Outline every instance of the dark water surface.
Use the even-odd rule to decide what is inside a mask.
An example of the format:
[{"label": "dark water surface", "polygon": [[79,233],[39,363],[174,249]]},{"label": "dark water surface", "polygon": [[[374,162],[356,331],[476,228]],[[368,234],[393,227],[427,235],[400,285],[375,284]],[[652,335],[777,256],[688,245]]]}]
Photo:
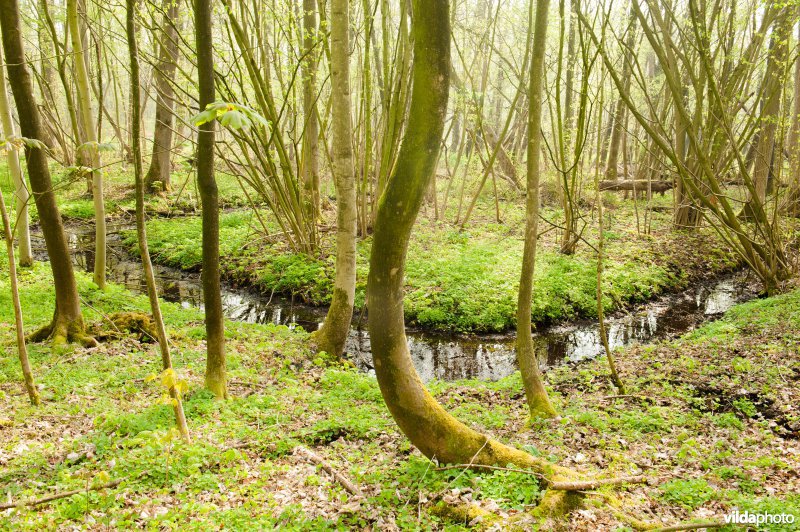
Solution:
[{"label": "dark water surface", "polygon": [[[732,273],[694,286],[682,292],[664,296],[626,312],[617,312],[606,319],[610,346],[614,348],[635,343],[644,343],[671,337],[693,329],[702,323],[720,316],[733,305],[755,297],[756,291],[743,273]],[[416,367],[424,381],[469,379],[496,380],[512,374],[516,369],[513,334],[459,334],[410,329],[407,332],[410,351]],[[222,299],[226,316],[234,320],[256,323],[272,323],[314,330],[325,317],[326,309],[300,304],[279,296],[269,297],[230,287],[223,287]],[[597,321],[586,320],[545,328],[534,334],[534,342],[542,368],[593,358],[603,353]],[[109,225],[108,279],[136,292],[145,293],[146,288],[140,263],[125,251],[118,236],[118,231],[131,227]],[[185,307],[202,307],[202,293],[199,275],[161,266],[154,266],[160,295],[166,300],[180,304]],[[67,228],[74,264],[87,271],[92,271],[94,262],[94,229],[90,225]],[[361,330],[354,326],[347,343],[348,355],[358,367],[365,371],[373,371],[369,337],[364,317]],[[36,238],[40,256],[45,255],[42,238]],[[354,317],[355,326],[360,321],[358,312]]]}]

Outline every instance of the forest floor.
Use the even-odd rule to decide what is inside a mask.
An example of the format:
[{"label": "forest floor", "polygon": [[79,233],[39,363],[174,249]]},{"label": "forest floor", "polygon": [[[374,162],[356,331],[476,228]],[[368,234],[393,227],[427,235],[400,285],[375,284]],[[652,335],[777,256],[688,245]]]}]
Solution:
[{"label": "forest floor", "polygon": [[[202,390],[204,351],[202,316],[199,311],[164,304],[178,374],[190,383],[184,401],[193,443],[186,444],[175,438],[170,407],[160,404],[165,390],[147,377],[161,373],[157,348],[134,334],[123,334],[92,349],[69,346],[31,345],[31,361],[45,403],[37,409],[27,404],[15,349],[6,269],[0,270],[0,504],[23,502],[72,489],[81,493],[33,507],[25,506],[0,512],[0,528],[8,530],[140,528],[157,529],[376,529],[507,528],[511,519],[527,527],[524,515],[542,495],[535,476],[511,471],[482,472],[440,471],[409,444],[396,427],[384,405],[374,377],[311,354],[305,347],[306,333],[281,326],[227,322],[231,399],[221,403]],[[800,289],[737,306],[724,317],[677,340],[618,351],[618,364],[630,396],[616,398],[603,360],[552,369],[545,376],[561,418],[529,426],[518,374],[496,382],[432,382],[431,390],[447,409],[471,426],[548,459],[592,475],[646,474],[650,484],[600,490],[564,523],[538,523],[545,530],[626,530],[622,512],[652,523],[670,525],[689,520],[719,521],[733,509],[800,514]],[[108,333],[105,316],[122,311],[147,311],[147,300],[116,286],[98,292],[86,274],[78,273],[86,318]],[[48,264],[21,271],[23,309],[29,331],[51,318],[53,295]],[[305,445],[358,485],[366,496],[355,499],[338,483],[296,451]],[[490,512],[475,523],[460,521],[445,510],[465,502]],[[122,481],[117,487],[99,490],[86,489],[112,480]]]}]

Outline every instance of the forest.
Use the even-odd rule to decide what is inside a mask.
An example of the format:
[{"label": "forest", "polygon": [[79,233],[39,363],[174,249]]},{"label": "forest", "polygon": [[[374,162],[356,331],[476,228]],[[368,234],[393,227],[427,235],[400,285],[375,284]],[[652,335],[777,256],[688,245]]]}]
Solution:
[{"label": "forest", "polygon": [[800,0],[0,0],[0,215],[0,530],[540,530],[545,531],[800,530]]}]

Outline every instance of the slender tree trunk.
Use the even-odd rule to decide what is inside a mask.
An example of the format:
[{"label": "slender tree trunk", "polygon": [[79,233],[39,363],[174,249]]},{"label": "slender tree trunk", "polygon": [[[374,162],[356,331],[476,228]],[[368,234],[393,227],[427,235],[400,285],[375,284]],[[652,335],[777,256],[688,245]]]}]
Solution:
[{"label": "slender tree trunk", "polygon": [[98,141],[92,116],[90,96],[90,90],[86,51],[78,13],[78,0],[67,0],[67,19],[70,32],[74,62],[77,101],[83,126],[85,138],[85,145],[83,151],[92,168],[92,192],[95,214],[95,256],[93,280],[101,289],[105,288],[106,278],[106,222],[102,174],[98,146]]},{"label": "slender tree trunk", "polygon": [[[96,340],[86,335],[75,278],[68,247],[53,189],[44,149],[28,142],[25,149],[28,174],[52,270],[56,301],[53,322],[33,335],[34,340],[52,337],[55,344],[69,341],[79,341],[86,345],[96,345]],[[2,31],[2,41],[9,78],[9,82],[16,104],[22,137],[41,141],[41,124],[23,47],[18,4],[17,0],[0,0],[0,27]]]},{"label": "slender tree trunk", "polygon": [[301,172],[306,210],[312,234],[310,238],[312,245],[317,246],[316,223],[320,215],[319,136],[319,127],[316,101],[317,97],[317,84],[316,79],[319,54],[316,49],[318,42],[318,34],[316,9],[316,0],[303,0],[303,49],[304,59],[302,64],[303,86],[303,104],[304,118],[302,164]]},{"label": "slender tree trunk", "polygon": [[[220,399],[227,399],[227,382],[224,337],[224,317],[222,308],[219,261],[219,212],[218,191],[214,173],[215,121],[209,121],[199,126],[197,152],[197,173],[198,189],[202,206],[202,254],[203,258],[202,281],[205,310],[205,321],[207,337],[207,352],[205,386]],[[215,100],[212,18],[212,0],[194,0],[198,84],[199,88],[199,106],[202,111]]]},{"label": "slender tree trunk", "polygon": [[175,0],[164,0],[162,7],[165,12],[159,48],[159,59],[153,73],[156,92],[156,111],[152,154],[149,168],[145,177],[145,184],[148,192],[163,192],[170,189],[172,139],[173,139],[174,108],[175,98],[173,86],[177,67],[178,53],[178,44],[177,25],[180,14],[179,3]]},{"label": "slender tree trunk", "polygon": [[548,21],[549,0],[538,0],[536,4],[536,15],[530,69],[528,102],[529,106],[528,123],[527,176],[526,226],[517,310],[517,330],[516,351],[531,417],[554,417],[556,413],[548,397],[542,378],[538,363],[538,359],[532,340],[532,325],[531,321],[533,282],[538,235],[541,134],[542,104],[544,84],[544,62]]},{"label": "slender tree trunk", "polygon": [[[788,214],[796,217],[800,216],[800,56],[795,60],[794,71],[794,96],[792,116],[790,121],[791,125],[791,130],[789,144],[790,156],[789,160],[790,164],[790,183],[789,192],[785,200],[783,207]],[[800,43],[800,27],[798,31],[797,43]]]},{"label": "slender tree trunk", "polygon": [[[135,27],[135,12],[137,0],[126,0],[126,29],[130,62],[130,83],[132,99],[132,152],[133,156],[136,197],[136,221],[140,252],[151,310],[155,324],[164,370],[169,370],[173,368],[168,339],[160,307],[153,269],[148,247],[144,209],[145,183],[143,177],[141,138],[140,69]],[[169,390],[178,429],[183,439],[188,442],[190,438],[179,391],[172,385]]]},{"label": "slender tree trunk", "polygon": [[[608,152],[605,175],[605,180],[616,180],[618,172],[617,169],[621,142],[624,131],[624,126],[626,109],[623,98],[619,97],[616,103],[613,118],[613,123]],[[626,41],[626,48],[623,52],[624,61],[622,75],[623,83],[630,83],[631,71],[632,51],[635,45],[636,39],[636,20],[633,8],[631,8],[629,19],[628,35]],[[629,170],[625,169],[626,174]],[[633,2],[639,0],[630,0]]]},{"label": "slender tree trunk", "polygon": [[[749,197],[739,216],[750,220],[763,217],[763,210],[766,204],[769,181],[773,166],[782,96],[788,72],[787,59],[792,26],[797,16],[788,16],[797,9],[785,7],[775,26],[769,48],[769,55],[762,85],[762,100],[763,105],[760,120],[761,124],[755,144],[753,172],[753,183],[756,195]],[[778,160],[783,161],[781,156]]]},{"label": "slender tree trunk", "polygon": [[333,298],[322,328],[313,337],[319,349],[339,357],[343,353],[352,318],[355,292],[356,270],[357,200],[352,142],[353,134],[349,77],[349,0],[331,0],[331,63],[333,130],[333,171],[337,197],[337,234],[336,267]]},{"label": "slender tree trunk", "polygon": [[[28,209],[29,193],[22,174],[18,151],[9,149],[6,153],[7,164],[15,189],[16,211],[15,226],[19,249],[19,266],[24,267],[31,266],[33,261],[31,246]],[[16,133],[12,117],[6,88],[5,69],[0,69],[0,123],[2,127],[2,133],[5,138],[15,137]]]},{"label": "slender tree trunk", "polygon": [[14,309],[16,338],[19,358],[21,365],[25,387],[32,405],[40,405],[40,397],[35,384],[28,356],[27,347],[24,333],[23,320],[20,302],[12,230],[2,191],[0,189],[0,215],[2,219],[4,235],[8,257],[12,300]]}]

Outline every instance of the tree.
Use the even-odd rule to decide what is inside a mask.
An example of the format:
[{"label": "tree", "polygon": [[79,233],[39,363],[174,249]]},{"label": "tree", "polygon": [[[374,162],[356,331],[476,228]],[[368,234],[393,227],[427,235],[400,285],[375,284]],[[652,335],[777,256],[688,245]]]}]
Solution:
[{"label": "tree", "polygon": [[[302,162],[301,174],[308,216],[313,220],[317,220],[320,214],[319,144],[319,125],[317,113],[317,86],[316,79],[317,75],[318,53],[316,49],[318,42],[318,35],[316,8],[316,0],[303,0],[303,61],[302,65],[303,85],[303,102],[304,120]],[[312,241],[316,241],[316,235],[311,235]],[[316,223],[310,225],[312,229],[316,229]]]},{"label": "tree", "polygon": [[145,179],[145,184],[148,191],[153,192],[170,190],[172,140],[173,136],[174,103],[175,97],[173,86],[177,67],[178,45],[177,23],[180,15],[179,2],[175,0],[164,0],[162,7],[164,14],[162,25],[163,29],[160,33],[159,54],[158,62],[154,69],[153,75],[155,79],[156,97],[156,111],[152,154],[149,167]]},{"label": "tree", "polygon": [[[214,173],[215,121],[209,120],[199,125],[197,149],[197,179],[202,208],[202,282],[205,311],[205,320],[207,351],[205,385],[219,399],[227,399],[227,382],[224,337],[224,317],[221,298],[219,258],[219,213],[218,190]],[[212,0],[195,0],[194,4],[199,106],[202,111],[215,100],[215,84],[212,23]]]},{"label": "tree", "polygon": [[539,368],[537,355],[533,344],[531,316],[532,308],[533,278],[536,256],[540,200],[539,195],[540,172],[542,103],[544,82],[544,61],[546,46],[549,0],[541,0],[536,3],[536,14],[530,68],[528,99],[527,195],[526,200],[526,225],[516,319],[517,323],[516,351],[531,417],[553,417],[556,413],[548,397]]},{"label": "tree", "polygon": [[28,174],[52,270],[56,301],[53,320],[50,324],[32,335],[33,341],[51,337],[56,344],[68,341],[78,341],[86,345],[96,345],[96,341],[86,334],[75,277],[47,163],[46,148],[41,142],[41,124],[23,47],[18,0],[0,0],[0,27],[5,58],[9,76],[9,81],[16,105],[22,134],[26,140],[25,151]]},{"label": "tree", "polygon": [[[19,250],[19,266],[32,266],[33,260],[31,246],[28,209],[28,203],[30,199],[29,193],[22,174],[18,151],[14,149],[6,149],[6,160],[15,190],[14,195],[16,202],[16,213],[15,224]],[[5,71],[0,68],[0,125],[2,125],[2,134],[7,140],[16,136],[15,128],[12,117],[6,87]]]},{"label": "tree", "polygon": [[[410,356],[405,331],[403,306],[405,265],[410,235],[431,180],[439,154],[449,93],[450,59],[448,0],[414,0],[412,88],[410,112],[395,166],[378,201],[371,254],[367,291],[370,304],[369,328],[375,371],[382,395],[393,417],[403,432],[424,455],[443,463],[482,465],[514,465],[530,468],[550,478],[571,477],[570,471],[491,439],[471,429],[448,414],[423,385]],[[567,495],[562,492],[546,496],[542,504],[549,506]]]},{"label": "tree", "polygon": [[94,206],[95,224],[95,251],[93,280],[101,289],[105,287],[106,279],[106,226],[102,171],[100,167],[99,144],[91,109],[89,75],[87,69],[87,60],[83,36],[78,11],[78,0],[67,0],[67,21],[71,38],[74,61],[74,65],[77,102],[81,119],[83,135],[81,149],[86,156],[86,160],[91,166],[92,184],[91,188]]},{"label": "tree", "polygon": [[319,348],[338,357],[343,353],[352,318],[355,292],[356,266],[357,197],[352,142],[353,133],[351,111],[351,100],[349,78],[349,0],[331,0],[331,59],[333,142],[333,173],[337,195],[337,234],[336,265],[333,298],[322,328],[315,333],[313,339]]},{"label": "tree", "polygon": [[31,403],[35,406],[40,404],[40,396],[35,384],[29,360],[24,332],[22,314],[19,293],[13,241],[13,234],[2,191],[0,189],[0,218],[2,218],[3,234],[6,243],[12,299],[14,309],[16,338],[19,358],[23,375],[24,383]]},{"label": "tree", "polygon": [[[130,64],[131,110],[132,119],[131,144],[133,157],[136,198],[136,222],[139,247],[151,310],[156,328],[158,341],[162,358],[162,365],[165,372],[174,372],[168,339],[160,307],[153,268],[148,248],[144,206],[145,188],[142,167],[141,130],[141,99],[140,70],[135,19],[136,0],[126,0],[126,32]],[[171,382],[169,393],[179,432],[185,441],[189,441],[189,433],[178,387],[180,382],[173,378],[166,381]]]}]

